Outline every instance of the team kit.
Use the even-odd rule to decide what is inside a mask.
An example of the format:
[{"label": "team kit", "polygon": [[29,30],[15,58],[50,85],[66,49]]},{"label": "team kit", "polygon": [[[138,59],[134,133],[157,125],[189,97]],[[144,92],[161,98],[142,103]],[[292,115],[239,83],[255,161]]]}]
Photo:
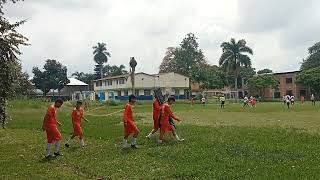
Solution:
[{"label": "team kit", "polygon": [[[150,139],[155,137],[156,132],[160,131],[159,139],[157,143],[162,144],[164,139],[164,135],[171,132],[176,141],[185,141],[179,137],[176,131],[176,127],[173,120],[180,121],[180,120],[171,110],[171,106],[175,101],[175,97],[169,97],[165,103],[164,97],[155,91],[155,97],[153,100],[153,128],[146,138]],[[45,158],[49,159],[52,157],[64,156],[60,151],[62,137],[58,127],[62,125],[57,119],[57,111],[63,104],[63,99],[57,99],[53,104],[49,106],[44,118],[42,128],[46,133],[47,138],[47,142],[45,150]],[[137,149],[137,138],[140,132],[135,122],[133,112],[133,107],[135,104],[137,99],[135,95],[130,95],[128,103],[124,106],[123,121],[124,128],[123,140],[122,144],[124,148],[130,148]],[[70,147],[71,140],[75,138],[79,136],[81,148],[85,146],[84,135],[81,125],[82,120],[89,122],[84,115],[84,111],[82,107],[82,101],[77,101],[76,105],[72,111],[71,115],[72,119],[73,131],[68,139],[65,144],[66,149]],[[51,146],[55,146],[53,156],[51,154]],[[132,135],[131,143],[129,146],[128,139]],[[88,108],[86,101],[84,109]]]}]

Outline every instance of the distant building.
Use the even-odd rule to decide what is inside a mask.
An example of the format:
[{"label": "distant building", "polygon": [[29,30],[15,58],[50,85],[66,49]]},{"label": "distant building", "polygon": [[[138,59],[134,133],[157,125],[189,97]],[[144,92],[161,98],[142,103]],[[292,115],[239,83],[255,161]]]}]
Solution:
[{"label": "distant building", "polygon": [[[68,78],[70,82],[60,91],[51,89],[46,95],[46,97],[52,98],[53,97],[60,97],[67,100],[82,100],[86,98],[91,99],[89,100],[94,100],[94,93],[89,91],[89,85],[77,79],[73,78]],[[43,93],[41,90],[37,89],[36,88],[35,92],[38,97],[43,97]]]},{"label": "distant building", "polygon": [[[297,98],[300,98],[301,96],[310,97],[310,91],[307,87],[297,84],[296,83],[296,78],[297,74],[301,71],[290,71],[292,72],[288,72],[274,73],[272,74],[274,77],[279,83],[277,87],[273,89],[274,88],[269,88],[265,89],[264,96],[266,98],[274,99],[281,98],[285,95],[293,95]],[[206,91],[201,90],[205,93],[204,94],[212,96],[217,96],[220,94],[225,94],[227,98],[235,99],[237,92],[234,88],[229,87],[225,87],[221,89],[214,89],[204,90]],[[252,94],[248,94],[250,93],[244,82],[244,80],[242,80],[242,88],[238,88],[238,98],[242,98],[246,95],[253,96],[258,95],[258,92]],[[199,86],[197,85],[193,85],[193,91],[199,91]]]},{"label": "distant building", "polygon": [[[135,94],[139,100],[152,100],[153,96],[153,90],[157,88],[161,89],[163,94],[168,95],[174,95],[178,99],[182,99],[189,98],[189,78],[185,76],[175,73],[162,73],[153,75],[144,73],[135,73]],[[111,99],[123,100],[127,100],[129,95],[132,94],[132,87],[131,80],[129,74],[118,76],[108,77],[94,81],[94,90],[96,94],[96,99],[103,101]]]},{"label": "distant building", "polygon": [[277,73],[273,73],[274,78],[279,82],[279,85],[274,89],[268,88],[265,92],[265,97],[268,98],[282,98],[282,96],[287,95],[293,95],[297,98],[299,98],[302,96],[308,97],[310,96],[310,92],[308,88],[304,86],[297,84],[296,83],[296,78],[297,74],[301,71],[292,71],[290,72],[285,72]]}]

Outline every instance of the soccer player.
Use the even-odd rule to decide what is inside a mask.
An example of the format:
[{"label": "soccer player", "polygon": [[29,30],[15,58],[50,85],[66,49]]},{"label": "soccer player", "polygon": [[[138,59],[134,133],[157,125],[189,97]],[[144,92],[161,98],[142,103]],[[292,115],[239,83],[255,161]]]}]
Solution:
[{"label": "soccer player", "polygon": [[303,96],[301,96],[301,103],[303,106],[305,99],[305,97]]},{"label": "soccer player", "polygon": [[203,105],[204,107],[206,103],[206,98],[203,96],[201,100],[201,101]]},{"label": "soccer player", "polygon": [[245,96],[244,99],[244,103],[243,107],[244,107],[248,106],[248,102],[249,100],[247,96]]},{"label": "soccer player", "polygon": [[290,107],[291,97],[292,96],[288,95],[286,97],[286,103],[289,110]]},{"label": "soccer player", "polygon": [[315,102],[316,103],[314,94],[312,94],[311,97],[312,105],[315,106]]},{"label": "soccer player", "polygon": [[219,99],[220,101],[220,107],[221,109],[225,107],[225,98],[223,94]]},{"label": "soccer player", "polygon": [[62,156],[64,155],[59,152],[60,146],[60,142],[62,138],[60,133],[57,127],[57,125],[61,126],[62,124],[58,121],[56,116],[57,112],[57,109],[61,107],[63,104],[63,103],[62,99],[58,98],[60,99],[56,99],[54,104],[49,106],[46,113],[45,117],[44,117],[42,129],[45,131],[46,131],[47,138],[47,142],[45,154],[45,158],[48,159],[51,157],[50,151],[52,143],[53,144],[55,145],[54,157]]},{"label": "soccer player", "polygon": [[164,104],[162,108],[162,111],[160,123],[160,135],[159,139],[158,144],[162,144],[163,143],[164,135],[167,132],[171,131],[176,140],[181,141],[183,141],[183,139],[180,139],[176,132],[176,130],[175,126],[170,123],[170,120],[171,118],[175,120],[180,122],[180,119],[174,115],[172,111],[171,110],[171,105],[175,102],[175,98],[173,97],[169,97],[167,103]]},{"label": "soccer player", "polygon": [[84,116],[84,112],[82,108],[82,103],[81,101],[77,101],[76,106],[73,110],[72,112],[72,116],[73,132],[69,139],[67,141],[65,145],[68,149],[70,146],[69,142],[77,136],[79,136],[80,142],[81,147],[84,147],[85,145],[83,138],[83,131],[81,127],[81,120],[84,119],[87,123],[88,121]]},{"label": "soccer player", "polygon": [[124,135],[123,144],[124,148],[127,148],[128,146],[128,139],[129,135],[133,134],[133,136],[131,144],[131,148],[137,149],[137,138],[140,131],[139,130],[136,125],[134,121],[133,114],[133,105],[134,105],[136,101],[136,97],[134,95],[130,95],[129,98],[129,102],[125,105],[124,116],[123,114],[124,131]]},{"label": "soccer player", "polygon": [[195,104],[195,98],[196,97],[192,96],[191,101],[191,106],[194,106]]},{"label": "soccer player", "polygon": [[295,96],[291,95],[293,96],[290,97],[291,105],[294,105],[295,101]]},{"label": "soccer player", "polygon": [[286,97],[287,96],[283,95],[283,102],[285,106],[286,104]]},{"label": "soccer player", "polygon": [[254,107],[256,106],[256,102],[257,102],[255,97],[252,97],[251,102],[251,106]]},{"label": "soccer player", "polygon": [[88,109],[89,104],[88,103],[88,99],[85,99],[84,104],[84,110],[87,111]]},{"label": "soccer player", "polygon": [[149,133],[150,134],[145,137],[148,138],[152,138],[157,131],[158,131],[159,127],[159,120],[161,112],[161,110],[162,108],[160,103],[158,99],[156,98],[154,98],[153,103],[153,130]]}]

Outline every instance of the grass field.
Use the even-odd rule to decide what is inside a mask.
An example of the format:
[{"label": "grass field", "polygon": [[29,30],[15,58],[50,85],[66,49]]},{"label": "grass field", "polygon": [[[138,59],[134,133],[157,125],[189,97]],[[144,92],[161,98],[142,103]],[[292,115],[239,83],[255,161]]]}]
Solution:
[{"label": "grass field", "polygon": [[[240,104],[227,104],[226,109],[220,110],[217,104],[210,104],[205,107],[198,105],[192,107],[186,103],[178,103],[173,106],[173,110],[183,121],[177,124],[178,132],[186,141],[177,143],[167,136],[165,145],[157,146],[154,140],[148,140],[143,137],[152,129],[152,111],[151,102],[144,102],[135,107],[137,125],[141,131],[138,141],[140,148],[136,150],[121,148],[122,132],[121,113],[107,117],[86,116],[91,122],[82,124],[85,134],[86,148],[80,148],[78,139],[74,140],[70,149],[62,148],[63,157],[49,161],[43,160],[44,148],[46,142],[45,133],[40,130],[47,105],[43,102],[27,101],[16,101],[10,103],[10,112],[12,119],[7,125],[7,130],[0,130],[0,179],[319,179],[320,161],[320,129],[319,106],[314,107],[308,102],[303,106],[297,103],[292,109],[288,109],[280,103],[259,103],[256,108],[242,108]],[[60,129],[65,140],[72,130],[70,116],[72,105],[66,102],[58,112],[58,119],[64,124]],[[90,114],[101,115],[117,111],[124,106],[99,106],[97,104],[90,108],[100,108],[90,112]]]}]

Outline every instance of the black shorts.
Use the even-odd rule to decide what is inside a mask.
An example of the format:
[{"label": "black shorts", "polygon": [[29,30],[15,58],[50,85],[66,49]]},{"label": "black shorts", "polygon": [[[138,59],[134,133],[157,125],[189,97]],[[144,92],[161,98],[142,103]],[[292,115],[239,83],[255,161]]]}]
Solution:
[{"label": "black shorts", "polygon": [[224,105],[225,103],[225,101],[221,101],[221,104]]}]

